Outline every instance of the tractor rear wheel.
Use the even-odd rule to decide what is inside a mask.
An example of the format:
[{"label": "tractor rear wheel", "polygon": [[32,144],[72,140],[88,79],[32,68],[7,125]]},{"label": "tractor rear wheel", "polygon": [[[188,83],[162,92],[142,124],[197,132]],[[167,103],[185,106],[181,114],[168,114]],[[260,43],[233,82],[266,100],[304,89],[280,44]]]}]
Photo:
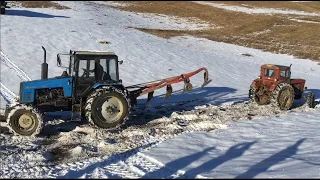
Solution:
[{"label": "tractor rear wheel", "polygon": [[10,131],[16,135],[27,136],[35,136],[39,134],[41,130],[42,126],[42,118],[41,114],[31,107],[29,106],[19,105],[15,107],[9,112],[7,119],[7,122],[9,126]]},{"label": "tractor rear wheel", "polygon": [[310,92],[307,97],[306,102],[308,107],[310,108],[314,108],[315,106],[315,98],[314,93]]},{"label": "tractor rear wheel", "polygon": [[271,99],[271,103],[274,105],[278,106],[280,109],[281,110],[288,110],[292,107],[294,99],[294,90],[292,86],[290,84],[286,83],[279,83],[277,87],[276,88],[273,93],[273,97]]},{"label": "tractor rear wheel", "polygon": [[111,87],[107,88],[102,88],[97,90],[90,95],[87,100],[85,107],[85,113],[86,117],[91,124],[95,125],[100,128],[109,129],[116,128],[120,126],[125,123],[128,118],[130,111],[130,100],[127,96],[126,93],[118,89]]}]

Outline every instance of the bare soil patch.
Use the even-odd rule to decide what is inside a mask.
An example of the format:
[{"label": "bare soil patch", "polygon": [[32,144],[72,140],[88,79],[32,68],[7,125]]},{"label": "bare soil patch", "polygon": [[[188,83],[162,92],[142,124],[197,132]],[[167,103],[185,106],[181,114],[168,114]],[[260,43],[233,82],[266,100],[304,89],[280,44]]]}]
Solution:
[{"label": "bare soil patch", "polygon": [[48,1],[8,1],[11,3],[9,4],[13,6],[13,7],[16,6],[21,6],[27,8],[47,8],[64,9],[70,9],[69,7],[60,5],[60,4],[54,2]]},{"label": "bare soil patch", "polygon": [[[271,15],[265,14],[249,14],[242,12],[236,12],[186,1],[120,1],[117,3],[125,3],[129,6],[117,7],[118,9],[126,11],[144,13],[151,13],[169,15],[187,18],[195,17],[207,22],[213,26],[218,26],[222,28],[212,28],[205,30],[168,30],[154,29],[136,28],[139,30],[164,38],[169,38],[174,36],[189,35],[206,38],[211,40],[239,45],[275,53],[287,54],[292,55],[298,58],[305,58],[313,60],[320,61],[320,23],[298,22],[297,20],[320,22],[320,16],[315,16],[276,14]],[[280,8],[286,10],[304,11],[309,13],[313,12],[320,13],[320,2],[281,2],[265,1],[261,2],[249,1],[231,1],[221,2],[217,1],[214,3],[221,3],[231,5],[235,5],[256,8]]]}]

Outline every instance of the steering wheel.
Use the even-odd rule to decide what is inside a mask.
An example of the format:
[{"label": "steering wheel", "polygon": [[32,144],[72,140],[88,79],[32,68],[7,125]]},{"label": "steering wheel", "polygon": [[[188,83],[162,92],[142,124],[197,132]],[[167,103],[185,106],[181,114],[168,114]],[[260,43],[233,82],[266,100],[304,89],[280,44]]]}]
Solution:
[{"label": "steering wheel", "polygon": [[91,72],[94,72],[94,70],[90,70],[82,68],[81,68],[84,72],[81,77],[89,76],[90,71]]}]

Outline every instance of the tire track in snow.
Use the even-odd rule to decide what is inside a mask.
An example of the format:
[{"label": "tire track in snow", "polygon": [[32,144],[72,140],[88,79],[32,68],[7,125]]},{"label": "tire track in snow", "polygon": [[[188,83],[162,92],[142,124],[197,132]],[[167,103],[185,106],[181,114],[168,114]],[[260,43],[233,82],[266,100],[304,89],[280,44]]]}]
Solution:
[{"label": "tire track in snow", "polygon": [[[166,165],[159,161],[155,159],[140,152],[136,152],[138,153],[128,158],[128,164],[130,164],[132,163],[139,167],[145,171],[145,173],[144,177],[149,178],[157,178],[161,177],[164,178],[180,178],[185,176],[185,171],[172,169],[173,168],[166,167]],[[206,177],[198,175],[197,174],[196,178],[206,178]],[[157,172],[155,171],[159,171],[157,173],[153,175],[148,173]],[[157,175],[160,174],[161,174],[161,176]]]},{"label": "tire track in snow", "polygon": [[31,81],[31,78],[22,70],[16,65],[1,51],[0,58],[3,63],[8,67],[13,70],[20,79],[24,81]]},{"label": "tire track in snow", "polygon": [[[17,76],[23,81],[30,81],[31,79],[27,74],[16,65],[1,51],[0,56],[1,62],[14,71]],[[0,89],[1,93],[0,94],[8,103],[12,103],[12,102],[16,101],[17,97],[17,95],[8,89],[4,84],[0,82]]]},{"label": "tire track in snow", "polygon": [[15,101],[17,97],[17,95],[8,89],[4,84],[0,82],[0,95],[8,102],[6,103],[11,103]]}]

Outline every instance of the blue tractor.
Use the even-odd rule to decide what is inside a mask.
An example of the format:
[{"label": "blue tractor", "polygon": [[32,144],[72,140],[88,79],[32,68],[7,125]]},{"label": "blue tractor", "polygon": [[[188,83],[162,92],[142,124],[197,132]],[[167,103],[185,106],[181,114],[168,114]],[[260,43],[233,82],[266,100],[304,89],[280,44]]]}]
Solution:
[{"label": "blue tractor", "polygon": [[42,115],[46,112],[63,111],[68,111],[79,114],[91,124],[100,128],[110,129],[120,127],[129,118],[130,108],[137,103],[137,97],[148,93],[148,102],[152,98],[154,90],[167,86],[167,91],[165,98],[171,95],[172,91],[171,84],[177,83],[183,81],[185,82],[185,90],[190,91],[192,88],[189,78],[194,75],[203,70],[205,71],[205,82],[203,86],[209,83],[208,76],[208,72],[206,68],[201,68],[196,71],[190,73],[168,78],[126,87],[122,84],[122,80],[119,77],[119,65],[124,61],[119,61],[117,55],[111,52],[91,51],[74,51],[70,50],[69,54],[57,54],[57,66],[62,67],[60,55],[69,55],[69,65],[62,75],[52,78],[48,78],[48,65],[46,62],[46,49],[42,47],[44,51],[44,60],[41,71],[41,79],[37,80],[21,82],[18,102],[7,105],[5,113],[5,118],[12,133],[23,136],[34,136],[40,133],[43,123]]}]

